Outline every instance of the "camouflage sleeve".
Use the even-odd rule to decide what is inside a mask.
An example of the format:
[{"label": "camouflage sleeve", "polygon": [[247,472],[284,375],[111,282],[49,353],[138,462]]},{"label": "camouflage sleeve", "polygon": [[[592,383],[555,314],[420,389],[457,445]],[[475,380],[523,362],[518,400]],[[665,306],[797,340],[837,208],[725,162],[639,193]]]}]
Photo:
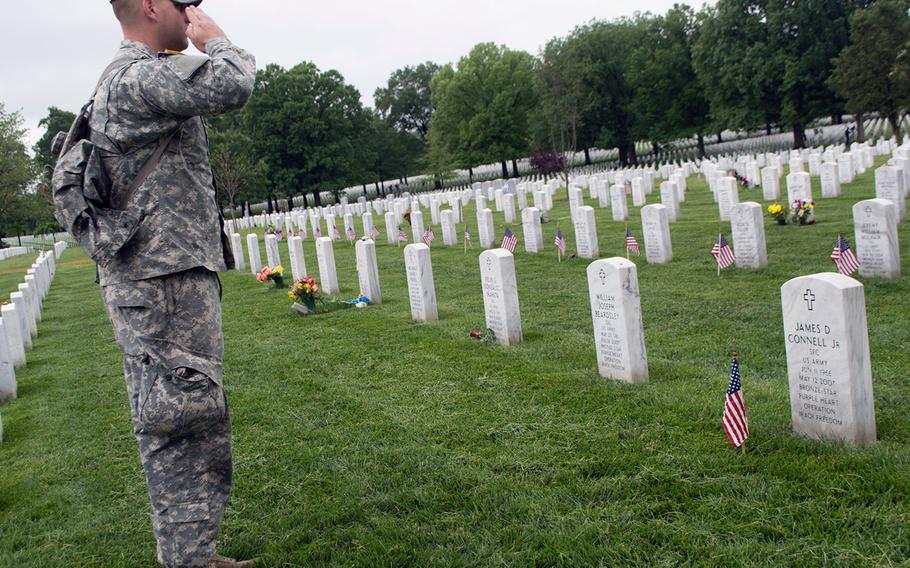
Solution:
[{"label": "camouflage sleeve", "polygon": [[208,57],[174,56],[158,60],[153,63],[136,65],[141,96],[155,111],[168,115],[183,117],[216,115],[242,107],[250,97],[255,79],[256,66],[254,57],[249,53],[235,46],[226,37],[212,39],[207,45]]}]

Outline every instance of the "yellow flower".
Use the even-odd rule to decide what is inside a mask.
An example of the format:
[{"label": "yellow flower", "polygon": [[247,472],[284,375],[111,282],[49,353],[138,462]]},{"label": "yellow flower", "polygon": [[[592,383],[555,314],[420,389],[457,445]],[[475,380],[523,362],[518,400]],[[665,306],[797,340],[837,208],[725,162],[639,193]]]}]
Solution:
[{"label": "yellow flower", "polygon": [[293,291],[289,291],[288,293],[288,297],[293,300],[296,299],[296,296],[294,292]]},{"label": "yellow flower", "polygon": [[280,276],[283,274],[283,268],[281,265],[277,265],[272,271],[273,274]]}]

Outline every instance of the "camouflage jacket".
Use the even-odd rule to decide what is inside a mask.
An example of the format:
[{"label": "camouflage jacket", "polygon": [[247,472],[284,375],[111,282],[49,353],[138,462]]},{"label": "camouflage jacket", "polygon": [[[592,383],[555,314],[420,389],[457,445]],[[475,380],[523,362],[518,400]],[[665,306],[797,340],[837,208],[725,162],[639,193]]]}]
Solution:
[{"label": "camouflage jacket", "polygon": [[[220,114],[243,106],[251,95],[256,70],[254,57],[221,37],[207,43],[207,56],[157,54],[140,42],[124,41],[115,59],[125,63],[103,80],[96,93],[90,122],[91,140],[99,150],[106,174],[111,180],[110,209],[124,211],[139,218],[138,227],[127,242],[98,267],[101,285],[151,278],[202,266],[216,272],[226,269],[221,220],[213,186],[206,132],[202,117]],[[176,134],[164,152],[156,168],[132,196],[124,195],[126,188],[163,137],[176,130]]]}]

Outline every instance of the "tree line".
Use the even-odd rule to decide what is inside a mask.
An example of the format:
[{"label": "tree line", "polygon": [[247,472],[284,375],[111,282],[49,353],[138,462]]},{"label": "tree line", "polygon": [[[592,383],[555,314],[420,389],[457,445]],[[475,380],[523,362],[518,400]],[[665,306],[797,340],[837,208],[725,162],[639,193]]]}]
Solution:
[{"label": "tree line", "polygon": [[[357,185],[377,196],[393,190],[384,181],[404,185],[415,172],[430,174],[439,186],[457,168],[472,174],[476,165],[498,163],[503,177],[518,176],[517,161],[530,156],[541,169],[565,167],[564,154],[582,151],[589,163],[591,148],[617,148],[620,165],[637,164],[636,142],[649,141],[653,160],[677,140],[693,140],[702,156],[706,139],[727,130],[792,130],[794,148],[806,144],[806,129],[820,118],[839,123],[844,113],[856,114],[860,129],[864,113],[878,113],[900,137],[899,123],[910,105],[910,0],[721,0],[698,11],[679,3],[663,14],[637,13],[631,17],[584,23],[562,37],[551,38],[537,55],[490,43],[478,44],[456,62],[441,65],[429,61],[396,70],[374,94],[375,109],[363,106],[359,92],[335,70],[322,70],[308,61],[288,69],[272,64],[258,71],[253,97],[244,109],[209,121],[210,155],[223,204],[268,200],[270,210],[279,199],[305,196],[307,204],[320,205],[324,195],[338,196],[343,189]],[[19,115],[0,110],[0,235],[35,231],[53,224],[42,166],[51,163],[50,144],[55,133],[68,128],[74,114],[52,106],[41,124],[46,130],[29,160]]]}]

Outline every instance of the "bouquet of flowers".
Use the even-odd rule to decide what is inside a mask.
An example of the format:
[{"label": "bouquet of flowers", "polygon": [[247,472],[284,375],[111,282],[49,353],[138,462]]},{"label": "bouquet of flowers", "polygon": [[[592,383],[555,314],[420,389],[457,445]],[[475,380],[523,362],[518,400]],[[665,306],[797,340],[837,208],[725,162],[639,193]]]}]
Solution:
[{"label": "bouquet of flowers", "polygon": [[288,292],[288,298],[289,298],[304,305],[312,310],[316,308],[316,300],[319,299],[319,284],[316,283],[316,279],[311,276],[305,276],[294,281],[294,284]]},{"label": "bouquet of flowers", "polygon": [[752,183],[744,176],[740,175],[737,170],[733,170],[731,176],[737,180],[737,183],[743,187],[748,189],[752,187]]},{"label": "bouquet of flowers", "polygon": [[777,223],[781,225],[787,225],[787,218],[786,214],[782,205],[776,202],[769,206],[768,205],[767,211],[772,218],[774,218]]},{"label": "bouquet of flowers", "polygon": [[814,203],[810,200],[796,200],[791,205],[791,222],[795,225],[810,225],[815,223],[814,214]]},{"label": "bouquet of flowers", "polygon": [[259,281],[264,283],[270,281],[274,282],[276,288],[281,288],[284,286],[283,273],[283,268],[280,264],[272,268],[266,266],[258,273],[256,277]]},{"label": "bouquet of flowers", "polygon": [[411,213],[409,210],[407,213],[406,211],[403,215],[404,220],[407,221],[407,222],[410,227],[411,223]]}]

